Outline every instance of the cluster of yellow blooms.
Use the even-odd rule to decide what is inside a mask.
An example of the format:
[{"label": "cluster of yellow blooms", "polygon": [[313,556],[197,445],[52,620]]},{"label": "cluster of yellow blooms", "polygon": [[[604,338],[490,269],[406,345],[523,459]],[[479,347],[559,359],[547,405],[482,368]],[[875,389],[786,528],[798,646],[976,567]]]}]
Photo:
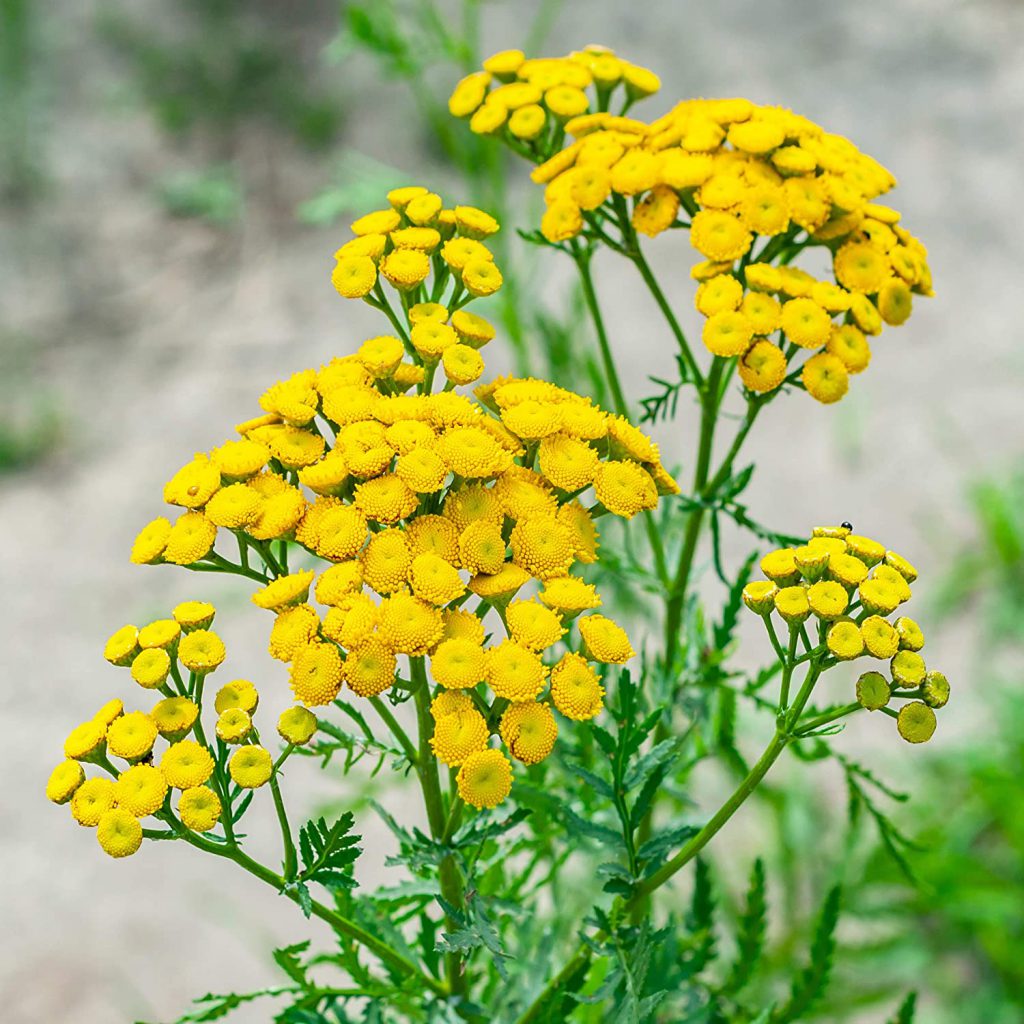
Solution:
[{"label": "cluster of yellow blooms", "polygon": [[903,615],[889,620],[909,598],[918,573],[908,561],[871,538],[853,534],[846,524],[838,527],[817,527],[805,546],[772,551],[759,564],[767,580],[748,583],[743,592],[744,603],[771,627],[770,616],[776,612],[788,625],[794,639],[812,614],[818,622],[821,641],[831,664],[867,656],[890,662],[888,676],[876,671],[865,672],[856,683],[856,700],[869,711],[887,707],[892,697],[919,698],[905,703],[898,712],[897,724],[901,737],[912,743],[926,742],[937,726],[933,709],[943,707],[949,699],[949,684],[942,672],[927,669],[920,652],[924,645],[924,633],[914,620]]},{"label": "cluster of yellow blooms", "polygon": [[[652,237],[672,228],[688,228],[691,244],[705,258],[690,272],[697,281],[696,308],[705,318],[702,341],[715,356],[737,359],[739,377],[750,392],[763,395],[797,379],[818,402],[833,403],[846,394],[850,376],[866,369],[872,355],[866,336],[906,321],[912,311],[912,294],[931,295],[931,277],[925,247],[899,224],[900,213],[875,201],[896,184],[891,173],[847,140],[784,108],[757,105],[745,99],[688,100],[650,123],[608,111],[609,91],[621,80],[628,101],[657,91],[658,78],[619,59],[609,50],[593,47],[557,60],[527,60],[520,51],[504,51],[484,62],[484,70],[459,82],[449,102],[452,114],[469,118],[474,132],[502,133],[507,143],[538,163],[531,178],[545,187],[546,210],[540,229],[549,242],[562,243],[606,222]],[[828,252],[832,279],[823,279],[789,264],[799,253],[816,247]],[[541,124],[536,136],[523,136],[520,121]],[[573,106],[552,101],[568,90],[578,96]],[[583,90],[591,82],[597,87],[594,104]],[[801,350],[808,355],[801,367],[790,367]]]},{"label": "cluster of yellow blooms", "polygon": [[[143,839],[142,819],[155,814],[172,821],[171,790],[180,790],[177,811],[179,824],[194,832],[208,832],[222,819],[229,785],[245,791],[267,784],[276,769],[269,751],[260,745],[253,719],[260,696],[251,682],[241,679],[224,684],[215,695],[217,745],[207,743],[201,720],[204,679],[223,663],[226,653],[222,640],[209,629],[216,610],[207,602],[189,601],[176,607],[171,618],[154,621],[141,628],[129,624],[116,631],[105,644],[104,657],[113,665],[129,668],[133,680],[143,689],[160,693],[162,697],[149,711],[126,711],[120,698],[109,701],[90,719],[75,727],[64,742],[65,759],[51,774],[45,792],[57,804],[70,803],[71,814],[80,825],[96,828],[99,845],[115,859],[137,852]],[[280,715],[277,732],[290,747],[308,742],[317,731],[317,718],[305,708],[297,705]],[[108,774],[85,778],[85,763],[96,765]],[[154,751],[159,739],[168,744],[157,761]],[[118,767],[111,758],[125,762],[127,767]],[[228,756],[229,746],[238,747]]]},{"label": "cluster of yellow blooms", "polygon": [[[367,298],[372,293],[382,300],[384,280],[400,293],[404,309],[418,302],[441,300],[450,280],[454,282],[453,293],[445,302],[453,311],[472,298],[492,295],[502,287],[502,276],[491,252],[481,241],[499,230],[499,223],[484,211],[464,205],[445,210],[441,197],[421,186],[408,186],[388,193],[389,207],[366,214],[350,225],[355,237],[335,252],[336,264],[331,280],[338,292],[346,298]],[[433,289],[427,294],[426,281],[434,272]]]},{"label": "cluster of yellow blooms", "polygon": [[[634,656],[629,640],[617,623],[592,611],[602,604],[596,588],[571,571],[574,564],[597,561],[596,512],[628,518],[655,507],[660,494],[679,492],[650,439],[623,418],[607,414],[588,399],[540,380],[501,378],[476,389],[477,402],[453,389],[477,379],[484,368],[477,348],[494,335],[493,327],[481,317],[431,301],[404,302],[400,336],[372,337],[351,354],[275,384],[260,399],[266,415],[238,426],[242,438],[197,456],[166,484],[165,499],[188,509],[174,525],[162,517],[143,529],[133,547],[133,561],[190,563],[220,557],[212,551],[218,528],[234,533],[241,549],[261,552],[271,577],[252,600],[275,614],[270,654],[288,664],[295,698],[313,707],[334,701],[343,684],[360,696],[374,697],[396,684],[400,657],[428,658],[435,691],[433,748],[440,762],[458,769],[459,792],[473,806],[494,806],[510,791],[511,763],[489,740],[496,733],[513,758],[530,765],[549,755],[558,729],[552,708],[571,719],[590,719],[602,708],[601,664],[619,664]],[[398,216],[426,197],[436,214],[441,202],[410,187],[389,195],[394,213],[369,214],[375,226],[399,235]],[[296,546],[331,565],[289,573],[271,552],[270,540]],[[483,619],[494,608],[505,636],[491,643]],[[442,277],[451,261],[450,240],[432,264]],[[448,379],[444,391],[431,392],[433,374],[440,365]],[[478,241],[462,238],[457,244],[483,248]]]}]

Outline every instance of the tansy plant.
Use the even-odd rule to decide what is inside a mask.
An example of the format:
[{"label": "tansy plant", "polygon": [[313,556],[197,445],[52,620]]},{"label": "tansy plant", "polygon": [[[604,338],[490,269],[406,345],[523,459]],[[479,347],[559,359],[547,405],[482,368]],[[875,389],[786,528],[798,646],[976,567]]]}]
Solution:
[{"label": "tansy plant", "polygon": [[[295,704],[277,720],[278,742],[258,714],[259,688],[247,679],[211,685],[226,656],[209,603],[190,600],[159,621],[117,630],[103,652],[155,701],[131,712],[116,698],[72,731],[46,790],[116,858],[136,853],[146,840],[176,840],[239,865],[333,927],[338,949],[309,958],[305,942],[275,953],[290,983],[258,993],[206,997],[184,1020],[212,1020],[262,994],[288,1000],[275,1020],[533,1021],[582,1020],[791,1021],[805,1018],[827,982],[839,894],[825,900],[807,964],[784,999],[754,973],[764,942],[764,869],[755,872],[732,968],[715,963],[710,868],[696,857],[752,793],[784,749],[821,758],[848,715],[880,710],[911,743],[929,739],[949,691],[944,675],[925,669],[921,628],[900,612],[917,574],[905,559],[843,523],[763,556],[764,581],[723,572],[717,539],[723,515],[767,537],[737,500],[750,474],[732,467],[760,408],[792,387],[834,402],[871,357],[866,337],[909,316],[912,294],[930,292],[925,250],[876,199],[894,180],[852,144],[789,112],[736,100],[684,102],[650,123],[625,116],[633,102],[658,90],[654,74],[591,47],[555,61],[498,53],[453,91],[450,111],[530,159],[549,205],[533,241],[568,252],[578,266],[615,410],[555,383],[524,377],[479,382],[494,327],[469,304],[498,292],[503,276],[486,242],[500,227],[492,216],[415,185],[389,192],[387,206],[356,219],[330,278],[339,294],[378,309],[388,330],[318,368],[298,371],[260,396],[261,415],[237,426],[238,437],[197,455],[167,481],[163,498],[180,513],[152,520],[135,539],[131,561],[240,576],[268,617],[270,654],[284,665]],[[650,438],[630,422],[589,267],[602,247],[628,258],[650,288],[679,350],[680,382],[644,407],[652,419],[691,386],[701,411],[693,484],[684,497]],[[369,754],[401,785],[412,775],[422,808],[406,825],[383,812],[409,880],[368,894],[357,891],[354,813],[316,817],[295,832],[285,799],[287,761],[301,754],[355,773]],[[693,271],[709,364],[693,350],[644,256],[638,237],[683,227],[704,259]],[[741,605],[763,618],[775,661],[754,677],[728,666]],[[740,776],[734,792],[710,816],[696,811],[689,793],[695,766],[715,758]],[[689,591],[704,528],[730,595],[714,621]],[[772,713],[775,734],[753,765],[734,744],[738,699]],[[281,864],[264,865],[249,853],[240,822],[272,804],[281,837]],[[662,608],[632,641],[603,605],[602,592],[656,598]],[[714,466],[714,432],[734,376],[747,412],[720,462]],[[860,657],[878,660],[855,681],[830,683],[824,703],[812,702],[824,674]],[[650,557],[635,555],[627,528],[599,546],[599,527],[616,520],[643,522]],[[681,916],[666,883],[696,861],[691,909]],[[819,279],[791,264],[814,247],[826,254],[833,278]]]}]

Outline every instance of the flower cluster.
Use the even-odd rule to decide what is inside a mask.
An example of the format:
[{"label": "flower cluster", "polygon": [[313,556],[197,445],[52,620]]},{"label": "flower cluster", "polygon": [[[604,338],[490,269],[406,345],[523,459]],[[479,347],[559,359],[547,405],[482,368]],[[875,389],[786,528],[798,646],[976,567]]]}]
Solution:
[{"label": "flower cluster", "polygon": [[[338,292],[345,298],[363,298],[376,305],[384,302],[383,282],[388,282],[400,295],[404,309],[418,302],[437,302],[444,296],[448,283],[453,281],[453,291],[446,303],[453,311],[475,297],[491,296],[501,288],[503,278],[491,252],[481,241],[499,230],[498,222],[484,211],[465,205],[445,210],[441,197],[421,186],[408,186],[388,192],[389,207],[366,214],[351,224],[354,237],[335,252],[336,264],[331,279]],[[433,319],[424,310],[423,320]],[[433,273],[432,287],[427,283]]]},{"label": "flower cluster", "polygon": [[893,697],[908,699],[897,712],[893,712],[900,735],[910,743],[926,742],[936,727],[935,709],[945,706],[949,697],[949,684],[942,672],[927,669],[921,653],[925,638],[917,621],[896,613],[911,596],[911,587],[918,575],[910,562],[869,537],[854,535],[847,524],[837,527],[817,527],[804,547],[776,549],[761,560],[760,568],[768,580],[749,582],[742,592],[745,605],[763,618],[774,639],[773,613],[788,624],[793,651],[800,636],[811,651],[804,622],[812,617],[818,624],[818,640],[824,668],[865,656],[888,662],[888,672],[865,671],[856,683],[856,701],[867,710],[887,709]]},{"label": "flower cluster", "polygon": [[[501,378],[476,389],[477,402],[453,389],[478,379],[484,368],[478,349],[495,331],[482,317],[439,303],[434,295],[405,291],[401,316],[387,306],[398,334],[370,338],[353,353],[275,384],[260,399],[265,415],[237,427],[242,438],[195,457],[166,484],[165,499],[188,509],[174,526],[163,517],[145,527],[133,546],[133,561],[233,567],[265,583],[252,600],[275,615],[269,652],[288,666],[295,698],[311,708],[331,703],[343,687],[372,698],[394,688],[395,703],[402,699],[401,657],[411,659],[411,673],[428,666],[435,686],[433,748],[440,761],[458,769],[459,792],[473,806],[492,806],[508,793],[512,764],[490,741],[497,734],[510,756],[529,765],[548,756],[558,730],[552,708],[569,719],[589,719],[602,709],[601,665],[626,662],[634,653],[622,628],[598,613],[601,597],[572,567],[597,561],[596,515],[608,513],[628,519],[678,490],[649,438],[623,418],[607,414],[587,398],[540,380]],[[400,224],[428,219],[415,204],[443,214],[439,199],[419,188],[391,192],[392,208],[356,221],[357,242],[373,236],[386,276],[387,244],[400,254],[396,237],[413,230]],[[484,248],[464,235],[448,240],[430,263],[442,278],[459,252]],[[213,550],[218,528],[233,534],[244,559],[238,567]],[[287,551],[298,549],[306,567],[329,562],[329,567],[288,572]],[[491,640],[485,618],[493,608],[503,638]],[[455,227],[485,224],[455,208]],[[454,287],[456,305],[473,263],[470,259]],[[437,368],[448,378],[443,391],[431,391]],[[266,576],[250,568],[251,552],[266,565]],[[186,529],[190,544],[176,538]]]},{"label": "flower cluster", "polygon": [[[112,665],[127,668],[139,687],[162,695],[149,711],[125,711],[122,699],[112,699],[68,735],[64,745],[65,760],[53,770],[46,787],[47,798],[58,804],[69,803],[73,818],[82,826],[95,827],[101,848],[117,859],[136,853],[144,839],[141,820],[154,815],[176,828],[205,833],[215,827],[242,790],[251,790],[268,783],[275,769],[271,754],[260,743],[253,721],[260,694],[251,682],[240,679],[224,684],[215,695],[216,741],[208,744],[201,719],[205,679],[226,659],[225,645],[210,628],[216,609],[206,602],[190,601],[175,607],[171,618],[154,621],[140,628],[127,624],[108,638],[103,655]],[[280,715],[277,732],[290,748],[310,741],[317,729],[317,718],[305,708],[297,705]],[[105,774],[87,778],[83,764],[98,766]],[[175,815],[171,799],[173,790],[180,791]],[[156,749],[161,740],[166,745],[157,758]]]},{"label": "flower cluster", "polygon": [[493,55],[483,62],[483,70],[468,75],[457,84],[449,100],[449,111],[454,117],[469,118],[470,129],[477,134],[500,134],[532,156],[539,156],[562,144],[566,123],[595,110],[605,110],[618,92],[626,105],[655,93],[660,89],[660,80],[652,71],[621,59],[606,47],[589,46],[561,58],[528,59],[521,50],[506,50]]},{"label": "flower cluster", "polygon": [[[924,245],[901,226],[899,212],[875,201],[896,183],[890,172],[847,140],[782,107],[759,106],[745,99],[683,101],[652,123],[609,112],[606,95],[599,104],[564,120],[526,155],[539,162],[531,177],[545,188],[546,210],[540,228],[547,241],[558,245],[585,233],[601,238],[603,224],[652,237],[672,228],[688,228],[691,244],[704,258],[691,272],[697,281],[696,308],[705,318],[701,339],[714,356],[737,360],[740,380],[751,394],[764,394],[797,383],[821,403],[837,402],[847,392],[850,376],[866,369],[872,356],[867,336],[879,335],[884,325],[902,325],[911,314],[913,294],[931,295],[931,277]],[[462,81],[451,98],[455,113],[466,112],[478,93],[482,104],[472,116],[490,126],[497,118],[486,109],[513,108],[529,85],[532,67],[585,68],[594,63],[628,66],[608,51],[587,51],[556,61],[524,61],[526,82],[510,82],[487,93],[487,73]],[[791,264],[802,252],[816,249],[827,253],[832,275],[823,279]],[[511,115],[504,130],[507,142],[516,145]],[[504,69],[515,61],[500,53],[491,59]],[[628,98],[636,96],[622,71]]]}]

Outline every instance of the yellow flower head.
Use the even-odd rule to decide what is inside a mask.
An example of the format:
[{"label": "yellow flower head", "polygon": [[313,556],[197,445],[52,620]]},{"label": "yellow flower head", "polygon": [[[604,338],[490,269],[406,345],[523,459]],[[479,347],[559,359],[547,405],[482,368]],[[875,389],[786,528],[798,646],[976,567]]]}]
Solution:
[{"label": "yellow flower head", "polygon": [[67,803],[85,780],[85,774],[80,764],[76,761],[68,759],[55,767],[48,779],[46,787],[46,795],[48,799],[57,804]]},{"label": "yellow flower head", "polygon": [[163,805],[168,789],[167,783],[161,771],[151,765],[137,764],[121,773],[115,785],[115,796],[118,806],[122,807],[137,818],[145,817],[154,813]]},{"label": "yellow flower head", "polygon": [[81,825],[88,827],[96,827],[104,814],[116,806],[116,791],[114,782],[107,778],[97,777],[82,782],[73,793],[70,804],[72,817]]},{"label": "yellow flower head", "polygon": [[535,699],[543,688],[547,670],[539,656],[525,647],[510,640],[506,640],[486,651],[485,668],[486,681],[497,696],[513,701],[523,701]]},{"label": "yellow flower head", "polygon": [[219,739],[228,744],[234,744],[242,742],[252,730],[252,719],[248,713],[239,708],[225,710],[218,718],[215,729]]},{"label": "yellow flower head", "polygon": [[439,641],[443,631],[443,625],[439,611],[429,603],[411,594],[397,593],[384,600],[381,605],[379,631],[380,638],[395,654],[406,654],[416,656],[425,654]]},{"label": "yellow flower head", "polygon": [[279,611],[289,606],[305,602],[315,574],[311,569],[298,573],[279,577],[252,595],[252,600],[258,607],[275,611]]},{"label": "yellow flower head", "polygon": [[138,534],[133,543],[130,554],[130,559],[133,564],[154,564],[158,562],[163,554],[172,531],[172,527],[170,521],[164,517],[158,517],[146,525]]},{"label": "yellow flower head", "polygon": [[485,656],[482,644],[482,638],[459,636],[444,640],[435,648],[430,660],[431,672],[435,681],[447,689],[463,689],[473,687],[485,677]]},{"label": "yellow flower head", "polygon": [[302,745],[309,742],[318,729],[318,721],[315,715],[302,706],[295,706],[283,712],[279,717],[277,727],[279,735],[286,742],[293,745]]},{"label": "yellow flower head", "polygon": [[145,713],[137,711],[119,717],[108,727],[106,736],[108,752],[131,762],[137,761],[147,756],[152,750],[158,735],[157,727],[151,718]]},{"label": "yellow flower head", "polygon": [[432,553],[425,553],[416,556],[412,562],[409,579],[412,591],[418,597],[434,605],[444,605],[461,596],[465,591],[465,586],[456,568],[444,559]]},{"label": "yellow flower head", "polygon": [[159,764],[159,768],[169,786],[184,790],[203,785],[213,773],[214,761],[208,749],[196,741],[185,739],[172,744],[164,753]]},{"label": "yellow flower head", "polygon": [[374,696],[389,688],[394,682],[397,669],[397,661],[391,649],[378,639],[370,639],[350,649],[345,664],[345,675],[348,686],[360,696]]},{"label": "yellow flower head", "polygon": [[172,613],[174,618],[179,624],[184,632],[189,632],[195,629],[207,629],[212,624],[216,610],[211,603],[200,601],[186,601],[176,606]]},{"label": "yellow flower head", "polygon": [[512,640],[523,647],[535,651],[542,651],[554,645],[566,632],[557,614],[535,600],[517,600],[511,602],[506,609],[505,618]]},{"label": "yellow flower head", "polygon": [[537,764],[552,752],[557,735],[557,724],[549,705],[534,702],[511,703],[502,715],[499,728],[501,739],[513,757],[526,764]]},{"label": "yellow flower head", "polygon": [[320,706],[328,704],[338,695],[343,679],[343,665],[337,648],[332,643],[310,643],[296,652],[290,671],[290,684],[296,699],[308,706]]},{"label": "yellow flower head", "polygon": [[610,619],[602,615],[589,615],[580,619],[578,624],[581,635],[588,651],[593,659],[601,662],[613,664],[622,664],[634,657],[635,653],[624,630]]},{"label": "yellow flower head", "polygon": [[871,615],[862,622],[860,627],[865,647],[872,656],[881,659],[888,659],[894,656],[899,647],[899,636],[894,627],[885,619],[877,615]]},{"label": "yellow flower head", "polygon": [[137,817],[122,806],[106,811],[97,821],[97,839],[101,848],[112,858],[121,858],[132,855],[140,848],[144,833]]},{"label": "yellow flower head", "polygon": [[919,701],[914,701],[906,704],[901,708],[898,714],[897,726],[900,736],[908,742],[913,743],[920,743],[928,741],[934,733],[936,726],[936,719],[934,711],[926,703]]},{"label": "yellow flower head", "polygon": [[858,657],[863,653],[865,646],[864,638],[860,629],[854,621],[847,619],[842,619],[833,623],[827,634],[827,646],[830,652],[839,660],[848,660]]},{"label": "yellow flower head", "polygon": [[226,650],[222,640],[213,632],[206,630],[196,630],[186,635],[179,645],[178,656],[183,665],[192,672],[202,675],[212,672],[221,664],[226,656]]},{"label": "yellow flower head", "polygon": [[198,716],[199,707],[187,697],[177,696],[163,699],[155,705],[150,715],[161,736],[172,742],[184,738],[192,728]]},{"label": "yellow flower head", "polygon": [[228,763],[229,772],[233,781],[240,787],[246,789],[258,788],[270,780],[273,773],[273,760],[271,754],[261,746],[248,745],[241,747],[233,753]]},{"label": "yellow flower head", "polygon": [[551,699],[559,712],[569,719],[580,721],[592,719],[602,710],[604,692],[599,675],[582,655],[570,651],[551,669]]},{"label": "yellow flower head", "polygon": [[103,655],[106,660],[112,664],[120,666],[130,665],[139,649],[139,631],[134,625],[127,625],[116,631],[108,640],[105,645]]},{"label": "yellow flower head", "polygon": [[132,662],[131,673],[134,680],[142,687],[148,689],[155,689],[163,685],[170,671],[171,661],[167,651],[161,648],[152,648],[141,651]]},{"label": "yellow flower head", "polygon": [[656,508],[658,497],[657,488],[649,473],[635,462],[611,460],[600,464],[595,472],[594,489],[598,500],[608,511],[625,519],[630,519],[640,511]]},{"label": "yellow flower head", "polygon": [[198,785],[183,790],[178,803],[178,814],[185,827],[195,832],[207,832],[214,828],[221,816],[221,803],[215,792],[207,786]]},{"label": "yellow flower head", "polygon": [[471,708],[437,716],[430,743],[434,754],[443,763],[450,766],[459,766],[472,754],[486,749],[489,736],[489,731],[485,720],[477,710]]},{"label": "yellow flower head", "polygon": [[215,709],[219,715],[230,708],[239,708],[253,715],[258,705],[259,695],[255,687],[250,681],[243,679],[237,679],[221,687],[215,698]]},{"label": "yellow flower head", "polygon": [[506,799],[511,789],[511,765],[507,758],[499,751],[494,749],[484,749],[470,754],[462,763],[457,776],[458,793],[464,801],[477,809],[492,808]]}]

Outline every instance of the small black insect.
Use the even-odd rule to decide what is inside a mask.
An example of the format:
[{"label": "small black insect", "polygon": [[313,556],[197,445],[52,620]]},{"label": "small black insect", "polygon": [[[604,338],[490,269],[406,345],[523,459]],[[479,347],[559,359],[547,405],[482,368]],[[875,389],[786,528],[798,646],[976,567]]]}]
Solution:
[{"label": "small black insect", "polygon": [[841,527],[852,532],[853,528],[853,524],[847,521],[841,522]]}]

